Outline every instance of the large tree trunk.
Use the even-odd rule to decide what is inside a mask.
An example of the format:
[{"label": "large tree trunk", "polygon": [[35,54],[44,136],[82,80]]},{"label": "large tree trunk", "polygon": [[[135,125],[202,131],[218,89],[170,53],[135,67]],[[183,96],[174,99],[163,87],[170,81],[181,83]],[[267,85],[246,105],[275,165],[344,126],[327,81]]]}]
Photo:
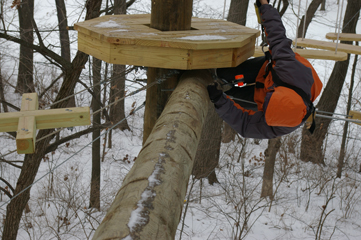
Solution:
[{"label": "large tree trunk", "polygon": [[263,177],[262,189],[261,193],[261,197],[268,197],[273,200],[273,179],[276,156],[281,146],[281,137],[277,137],[279,138],[271,139],[268,142],[268,147],[265,152],[265,163]]},{"label": "large tree trunk", "polygon": [[[35,91],[34,87],[33,72],[33,49],[26,47],[21,44],[20,47],[20,53],[18,74],[18,78],[16,87],[15,92],[22,94],[23,93],[29,93]],[[20,35],[21,40],[23,40],[32,44],[34,40],[33,33],[34,6],[34,0],[24,0],[21,4],[18,10],[19,15]]]},{"label": "large tree trunk", "polygon": [[[57,12],[58,21],[59,35],[61,47],[61,56],[69,62],[71,62],[70,43],[68,28],[68,24],[66,10],[65,1],[63,0],[55,0]],[[75,96],[74,96],[69,99],[67,107],[75,107],[76,105],[75,100]],[[74,89],[72,93],[73,95],[74,93]]]},{"label": "large tree trunk", "polygon": [[[324,164],[324,158],[322,148],[323,142],[326,136],[331,120],[323,118],[316,118],[316,127],[315,132],[311,135],[305,127],[302,132],[301,155],[301,160],[306,162],[310,161],[314,163]],[[329,80],[324,90],[317,107],[320,110],[330,112],[334,112],[345,80],[347,71],[349,64],[349,56],[346,61],[338,62],[335,65]],[[361,6],[361,1],[357,0],[349,0],[347,6],[343,24],[343,33],[355,33],[357,23]],[[349,42],[343,42],[346,43],[352,44]]]},{"label": "large tree trunk", "polygon": [[[2,236],[2,240],[16,240],[18,230],[22,214],[23,211],[30,197],[30,191],[31,187],[24,191],[24,189],[28,187],[33,183],[46,149],[52,137],[49,137],[38,142],[37,143],[37,147],[35,153],[31,155],[25,155],[23,165],[17,183],[14,194],[14,196],[22,191],[20,195],[11,200],[7,207],[6,216]],[[78,51],[72,63],[72,70],[68,72],[65,78],[55,101],[58,101],[68,96],[74,88],[76,83],[78,80],[82,70],[88,59],[88,55]],[[86,6],[87,9],[86,20],[99,16],[101,1],[97,0],[88,0]],[[37,139],[46,136],[54,130],[40,130],[37,135]],[[63,101],[51,107],[54,108],[59,108],[66,107],[67,101]]]},{"label": "large tree trunk", "polygon": [[[91,180],[90,199],[89,208],[95,208],[100,210],[100,192],[101,162],[101,158],[100,154],[101,150],[101,142],[99,137],[100,135],[100,129],[96,129],[98,130],[93,131],[92,136],[93,143],[92,144],[92,169]],[[93,112],[98,111],[101,107],[101,90],[100,86],[101,76],[101,65],[102,61],[94,57],[93,58],[93,65],[92,63],[93,69],[92,68],[93,76],[93,82],[94,88],[93,86],[94,97],[92,103],[92,108]],[[101,113],[93,114],[93,125],[95,126],[101,124]]]},{"label": "large tree trunk", "polygon": [[249,2],[249,0],[231,0],[227,21],[229,21],[242,25],[246,26],[247,13]]},{"label": "large tree trunk", "polygon": [[[152,3],[150,27],[163,31],[168,31],[191,30],[191,23],[193,0],[180,0],[176,1],[160,0],[153,0]],[[162,83],[147,89],[145,113],[144,114],[144,120],[143,143],[145,142],[153,128],[153,126],[163,110],[172,90],[177,86],[178,76],[174,76]],[[154,68],[148,68],[148,85],[156,81],[163,76],[168,76],[169,70]]]},{"label": "large tree trunk", "polygon": [[[312,20],[318,8],[321,4],[323,0],[313,0],[308,7],[306,14],[306,23],[305,20],[305,15],[303,15],[299,26],[298,27],[298,36],[296,37],[300,38],[305,37],[308,27]],[[305,23],[305,29],[304,26],[304,21]]]},{"label": "large tree trunk", "polygon": [[107,214],[96,231],[93,238],[98,240],[113,239],[155,239],[159,240],[174,239],[181,214],[187,187],[203,125],[208,111],[209,99],[206,86],[211,80],[211,76],[208,72],[204,71],[188,71],[182,76],[178,86],[171,96],[165,108],[139,154],[132,168],[126,176],[120,189]]},{"label": "large tree trunk", "polygon": [[[124,97],[125,91],[125,78],[126,80],[125,69],[126,69],[125,65],[120,65],[114,64],[113,67],[111,83],[112,81],[112,86],[110,92],[110,102],[113,102]],[[112,122],[116,123],[125,118],[125,107],[124,105],[125,101],[121,100],[115,104],[110,107],[110,117]],[[117,15],[122,14],[126,14],[126,0],[114,0],[114,14]],[[116,127],[122,131],[125,130],[130,129],[127,120],[125,120]]]},{"label": "large tree trunk", "polygon": [[208,178],[214,170],[218,165],[220,152],[221,140],[221,127],[223,120],[219,117],[214,108],[213,104],[210,101],[208,108],[208,112],[207,117],[202,129],[202,132],[200,141],[196,155],[193,167],[192,175],[194,175],[196,179],[205,178],[211,179],[210,184],[217,182],[216,177],[212,174],[213,178]]}]

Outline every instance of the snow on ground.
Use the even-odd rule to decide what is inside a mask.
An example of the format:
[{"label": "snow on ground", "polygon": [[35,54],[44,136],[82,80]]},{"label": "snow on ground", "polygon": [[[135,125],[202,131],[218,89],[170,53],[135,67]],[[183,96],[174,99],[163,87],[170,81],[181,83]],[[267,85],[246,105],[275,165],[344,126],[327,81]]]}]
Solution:
[{"label": "snow on ground", "polygon": [[[360,142],[358,138],[359,126],[351,125],[350,135],[355,138],[348,141],[348,159],[342,179],[334,179],[339,151],[342,122],[334,122],[333,129],[334,135],[330,134],[325,149],[327,166],[323,167],[299,161],[300,130],[284,138],[275,168],[274,191],[276,192],[273,200],[260,198],[264,160],[264,151],[267,146],[267,141],[241,140],[222,145],[220,163],[216,171],[219,183],[211,187],[206,181],[190,180],[184,208],[188,210],[182,213],[182,218],[177,230],[176,239],[202,240],[207,239],[293,239],[349,239],[353,240],[360,239],[361,231],[360,217],[361,205],[360,183],[361,178],[358,172],[360,165],[359,156]],[[23,215],[18,239],[91,239],[94,230],[99,225],[139,152],[142,144],[143,109],[127,119],[132,131],[113,130],[112,148],[105,147],[102,165],[101,200],[102,208],[100,212],[88,208],[89,200],[91,161],[91,134],[61,146],[55,151],[44,158],[36,179],[46,176],[32,187],[29,206],[32,211]],[[327,13],[318,12],[306,36],[315,39],[324,39],[325,33],[334,31],[337,6],[333,1],[327,1]],[[223,1],[204,0],[194,2],[194,15],[201,17],[223,18]],[[48,24],[40,27],[53,26],[55,13],[52,2],[37,2],[37,9],[52,9],[41,16],[37,15],[37,20],[46,20]],[[333,67],[333,62],[327,61],[311,60],[325,84]],[[294,13],[290,10],[286,13],[284,22],[286,26],[288,36],[293,39],[296,23]],[[0,134],[1,155],[15,149],[14,140],[5,134]],[[130,112],[134,103],[138,106],[143,103],[145,96],[143,92],[126,99],[126,114]],[[2,177],[10,178],[14,186],[19,170],[0,164]],[[83,19],[80,15],[81,9],[76,8],[76,2],[68,1],[69,7],[68,13],[72,23]],[[151,11],[148,1],[139,1],[132,8],[132,13],[145,13]],[[253,7],[251,3],[248,12],[247,27],[258,28]],[[20,96],[8,92],[7,100],[18,106],[20,102]],[[76,100],[83,105],[90,105],[89,97],[79,96]],[[62,130],[61,137],[85,128],[77,127],[72,130]],[[128,91],[135,91],[141,85],[128,82]],[[128,75],[128,79],[145,78],[141,72]],[[22,160],[23,156],[12,154],[5,159]],[[0,195],[0,206],[9,199],[5,196]],[[0,213],[3,217],[7,209],[2,205]],[[49,35],[46,40],[49,44],[55,36]],[[65,161],[67,161],[51,173],[48,172]],[[340,113],[344,108],[344,103],[340,101]],[[294,12],[297,12],[297,4],[295,0]],[[356,30],[361,33],[361,23]],[[227,12],[230,2],[226,0]],[[357,73],[358,79],[361,73],[358,69]],[[12,68],[5,68],[8,73]],[[106,140],[102,136],[102,144]],[[83,146],[85,149],[77,153]],[[346,87],[343,92],[347,93]]]}]

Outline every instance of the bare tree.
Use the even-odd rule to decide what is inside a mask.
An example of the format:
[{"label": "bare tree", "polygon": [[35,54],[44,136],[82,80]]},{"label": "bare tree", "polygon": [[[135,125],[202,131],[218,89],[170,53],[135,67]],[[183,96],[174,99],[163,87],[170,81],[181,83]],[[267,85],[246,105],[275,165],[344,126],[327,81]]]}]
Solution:
[{"label": "bare tree", "polygon": [[[37,135],[37,139],[44,138],[37,143],[37,148],[34,154],[25,156],[20,174],[15,188],[14,195],[20,194],[17,197],[13,198],[7,206],[6,217],[4,221],[2,240],[16,240],[18,229],[23,211],[30,197],[30,187],[34,180],[39,168],[40,163],[46,152],[50,141],[52,137],[46,137],[54,130],[40,130]],[[53,59],[55,63],[60,64],[63,68],[67,69],[66,75],[55,101],[58,101],[70,95],[71,92],[78,80],[81,72],[88,59],[88,55],[78,51],[76,55],[71,63],[65,60],[55,53],[48,49],[40,43],[40,45],[36,45],[3,33],[0,33],[0,37],[9,40],[19,43],[31,48],[48,57]],[[87,10],[85,20],[90,19],[98,16],[100,11],[101,1],[95,0],[88,0],[86,3],[86,8]],[[67,103],[66,101],[62,101],[51,107],[56,108],[65,107]]]},{"label": "bare tree", "polygon": [[[318,8],[321,4],[323,0],[313,0],[308,7],[306,13],[306,23],[305,20],[305,15],[303,15],[299,26],[298,27],[298,36],[296,37],[300,38],[305,36],[309,25],[311,22]],[[305,21],[305,25],[304,23]]]},{"label": "bare tree", "polygon": [[[301,160],[306,162],[310,161],[314,163],[324,164],[324,158],[322,148],[323,143],[330,125],[331,119],[319,118],[316,121],[316,128],[312,136],[306,128],[303,128],[301,148]],[[349,64],[349,56],[346,61],[338,62],[336,63],[329,79],[317,106],[319,110],[330,112],[334,112],[345,80]],[[360,12],[361,5],[361,1],[357,0],[349,0],[347,6],[343,24],[343,33],[355,33],[356,27]],[[343,42],[346,43],[351,44],[351,42]]]},{"label": "bare tree", "polygon": [[[16,87],[15,92],[21,93],[35,92],[34,86],[33,73],[33,49],[28,47],[23,44],[20,44],[20,53],[18,74],[18,78]],[[26,0],[21,3],[18,7],[19,18],[20,34],[20,39],[24,41],[29,43],[33,43],[34,39],[33,34],[34,4],[34,0]]]},{"label": "bare tree", "polygon": [[[120,99],[124,96],[125,92],[125,77],[126,79],[125,70],[126,69],[125,65],[121,65],[113,64],[112,81],[112,86],[110,92],[110,101],[113,102],[118,99]],[[123,100],[111,106],[110,111],[110,116],[111,120],[115,123],[125,118],[125,113],[124,100]],[[122,14],[126,14],[126,0],[114,0],[114,14],[117,15]],[[121,124],[118,125],[118,129],[125,130],[130,129],[128,124],[125,119]]]},{"label": "bare tree", "polygon": [[[101,168],[100,166],[101,162],[101,158],[100,154],[101,150],[101,142],[99,137],[100,135],[100,129],[96,129],[92,134],[93,143],[92,144],[92,170],[91,179],[90,200],[89,207],[98,208],[96,209],[100,210],[100,184]],[[100,102],[101,104],[101,91],[100,87],[101,75],[101,65],[102,61],[94,57],[93,58],[92,68],[93,76],[93,85],[94,85],[93,89],[94,95],[92,103],[92,108],[94,112],[98,111],[101,107]],[[101,125],[101,116],[100,112],[93,115],[93,125]]]},{"label": "bare tree", "polygon": [[247,13],[249,2],[248,0],[231,0],[229,11],[228,15],[227,20],[241,25],[246,25],[247,15]]}]

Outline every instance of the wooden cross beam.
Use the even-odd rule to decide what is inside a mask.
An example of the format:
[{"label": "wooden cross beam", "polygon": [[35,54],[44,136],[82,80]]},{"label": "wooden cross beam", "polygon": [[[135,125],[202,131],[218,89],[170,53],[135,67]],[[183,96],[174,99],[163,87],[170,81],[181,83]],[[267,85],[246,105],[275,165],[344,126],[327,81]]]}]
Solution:
[{"label": "wooden cross beam", "polygon": [[21,112],[8,112],[0,114],[0,132],[17,132],[16,142],[17,146],[17,153],[22,154],[35,153],[36,131],[38,129],[47,129],[65,127],[69,127],[86,125],[90,125],[90,112],[89,107],[66,108],[58,109],[38,110],[38,97],[36,93],[27,93],[22,95]]},{"label": "wooden cross beam", "polygon": [[[361,112],[356,111],[352,110],[350,110],[348,115],[351,117],[348,117],[348,118],[356,120],[360,120],[361,122]],[[361,123],[354,123],[360,125],[361,125]]]}]

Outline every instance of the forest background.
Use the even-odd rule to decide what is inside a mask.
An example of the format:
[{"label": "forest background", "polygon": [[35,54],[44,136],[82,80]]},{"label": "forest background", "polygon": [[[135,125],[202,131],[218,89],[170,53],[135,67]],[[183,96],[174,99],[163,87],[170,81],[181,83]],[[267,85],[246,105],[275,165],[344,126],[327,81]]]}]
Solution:
[{"label": "forest background", "polygon": [[[91,106],[93,115],[92,126],[38,131],[37,154],[23,156],[16,153],[15,133],[1,133],[0,184],[0,235],[5,239],[90,239],[101,222],[142,146],[144,109],[140,109],[145,99],[145,91],[136,91],[146,87],[147,72],[140,67],[108,64],[77,51],[77,33],[73,29],[74,23],[106,14],[142,14],[151,12],[150,1],[94,0],[17,1],[1,0],[0,47],[0,86],[1,112],[19,111],[22,93],[37,91],[40,109],[79,106]],[[211,149],[201,145],[196,163],[213,163],[211,169],[202,164],[196,164],[189,184],[182,215],[176,235],[176,239],[358,239],[361,233],[360,214],[361,209],[360,176],[361,169],[360,152],[360,126],[327,119],[317,119],[318,128],[312,137],[302,128],[291,134],[271,141],[254,139],[244,139],[223,126],[222,141],[214,154]],[[360,16],[361,3],[357,0],[340,1],[334,0],[292,1],[280,0],[273,3],[279,10],[286,28],[288,37],[292,39],[304,33],[307,38],[324,40],[326,32],[335,32],[336,18],[341,15],[341,32],[361,33]],[[357,56],[351,54],[347,61],[339,62],[320,60],[310,60],[316,69],[325,87],[321,97],[317,101],[317,108],[322,111],[347,114],[348,107],[360,112],[360,64]],[[225,19],[259,30],[252,2],[243,0],[237,1],[193,0],[193,16],[210,18]],[[302,18],[307,8],[307,19],[304,31]],[[109,129],[122,120],[113,130]],[[297,28],[297,15],[300,21]]]}]

